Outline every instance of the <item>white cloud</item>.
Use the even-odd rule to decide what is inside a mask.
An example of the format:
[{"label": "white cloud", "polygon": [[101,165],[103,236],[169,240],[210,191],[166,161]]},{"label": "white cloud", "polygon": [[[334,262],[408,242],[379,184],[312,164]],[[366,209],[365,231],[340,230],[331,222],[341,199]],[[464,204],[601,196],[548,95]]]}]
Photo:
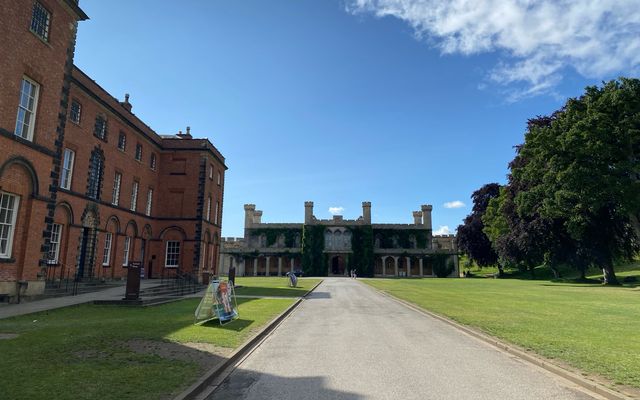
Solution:
[{"label": "white cloud", "polygon": [[447,202],[444,203],[444,207],[449,209],[460,208],[465,207],[465,205],[462,201],[456,200],[455,201]]},{"label": "white cloud", "polygon": [[413,28],[417,37],[425,40],[437,47],[445,54],[463,54],[496,53],[502,59],[487,76],[487,80],[509,88],[511,101],[543,93],[553,93],[555,86],[561,81],[566,68],[572,68],[584,77],[601,79],[615,74],[640,72],[640,0],[436,0],[349,0],[347,10],[353,13],[371,13],[379,17],[392,16],[405,21]]},{"label": "white cloud", "polygon": [[338,206],[336,207],[329,207],[329,213],[331,213],[333,215],[342,215],[344,211],[344,207]]},{"label": "white cloud", "polygon": [[451,234],[451,232],[448,226],[439,226],[439,228],[437,230],[433,231],[433,235],[446,235]]}]

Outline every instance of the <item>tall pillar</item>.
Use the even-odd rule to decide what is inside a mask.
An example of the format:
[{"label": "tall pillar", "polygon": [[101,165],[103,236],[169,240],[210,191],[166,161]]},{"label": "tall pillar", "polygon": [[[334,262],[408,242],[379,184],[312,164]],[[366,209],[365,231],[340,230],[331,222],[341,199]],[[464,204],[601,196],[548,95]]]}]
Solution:
[{"label": "tall pillar", "polygon": [[246,261],[243,257],[240,262],[240,268],[238,268],[238,271],[237,271],[240,276],[245,276],[246,274]]},{"label": "tall pillar", "polygon": [[413,212],[414,224],[417,225],[421,225],[422,223],[422,212],[420,211],[415,211]]},{"label": "tall pillar", "polygon": [[306,201],[305,204],[305,224],[311,224],[313,221],[313,208],[314,204],[313,201]]},{"label": "tall pillar", "polygon": [[419,260],[419,273],[420,277],[423,277],[424,273],[422,272],[424,271],[423,268],[423,260],[422,256]]},{"label": "tall pillar", "polygon": [[290,272],[293,273],[294,271],[294,258],[290,258]]},{"label": "tall pillar", "polygon": [[278,276],[282,276],[282,256],[278,257],[278,273],[277,271]]},{"label": "tall pillar", "polygon": [[246,204],[244,205],[245,215],[245,226],[244,224],[245,230],[252,227],[253,222],[255,207],[257,207],[253,204]]},{"label": "tall pillar", "polygon": [[253,276],[257,276],[258,262],[258,257],[255,257],[253,261]]},{"label": "tall pillar", "polygon": [[382,263],[382,275],[385,276],[386,276],[386,262],[387,256],[383,256],[381,257]]},{"label": "tall pillar", "polygon": [[266,256],[266,263],[265,276],[270,276],[270,256]]},{"label": "tall pillar", "polygon": [[421,208],[422,212],[423,224],[425,228],[431,230],[432,228],[432,221],[431,214],[433,207],[432,205],[422,205]]},{"label": "tall pillar", "polygon": [[406,258],[407,266],[407,277],[410,277],[411,275],[411,261],[410,257],[404,257]]},{"label": "tall pillar", "polygon": [[362,202],[363,214],[363,220],[365,224],[371,224],[371,202]]},{"label": "tall pillar", "polygon": [[395,268],[395,275],[396,277],[399,276],[398,259],[400,258],[397,256],[393,256]]}]

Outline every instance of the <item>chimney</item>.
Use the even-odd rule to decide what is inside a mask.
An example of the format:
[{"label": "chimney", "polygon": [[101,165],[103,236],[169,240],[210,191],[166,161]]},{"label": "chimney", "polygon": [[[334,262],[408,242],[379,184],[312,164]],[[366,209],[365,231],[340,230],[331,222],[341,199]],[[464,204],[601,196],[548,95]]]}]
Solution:
[{"label": "chimney", "polygon": [[414,224],[417,225],[421,225],[422,223],[422,215],[423,215],[422,211],[415,211],[413,212]]},{"label": "chimney", "polygon": [[426,229],[432,229],[432,221],[431,214],[433,207],[432,205],[422,205],[421,208],[422,212],[423,224],[424,225]]},{"label": "chimney", "polygon": [[363,214],[363,220],[365,224],[371,224],[371,202],[370,202],[364,201],[366,202],[362,202]]},{"label": "chimney", "polygon": [[127,92],[125,95],[125,99],[122,103],[121,101],[120,103],[127,111],[131,113],[132,107],[131,103],[129,102],[129,98],[130,96]]},{"label": "chimney", "polygon": [[255,204],[246,204],[244,205],[245,215],[245,229],[248,229],[252,227],[255,208]]},{"label": "chimney", "polygon": [[179,137],[183,139],[192,139],[192,135],[190,133],[190,126],[187,126],[186,128],[186,132],[184,135],[181,130],[177,135]]},{"label": "chimney", "polygon": [[313,208],[314,204],[313,201],[306,201],[305,204],[305,224],[311,224],[313,220]]}]

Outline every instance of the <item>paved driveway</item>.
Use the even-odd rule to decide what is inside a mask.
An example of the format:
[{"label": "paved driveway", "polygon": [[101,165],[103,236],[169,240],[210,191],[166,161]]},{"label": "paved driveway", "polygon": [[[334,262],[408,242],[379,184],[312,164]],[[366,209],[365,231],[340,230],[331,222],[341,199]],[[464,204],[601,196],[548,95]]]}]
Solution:
[{"label": "paved driveway", "polygon": [[435,319],[427,317],[377,293],[362,283],[346,278],[331,278],[325,280],[307,300],[258,348],[228,377],[208,399],[348,399],[492,399],[536,399],[593,399],[570,384],[545,371],[499,351]]}]

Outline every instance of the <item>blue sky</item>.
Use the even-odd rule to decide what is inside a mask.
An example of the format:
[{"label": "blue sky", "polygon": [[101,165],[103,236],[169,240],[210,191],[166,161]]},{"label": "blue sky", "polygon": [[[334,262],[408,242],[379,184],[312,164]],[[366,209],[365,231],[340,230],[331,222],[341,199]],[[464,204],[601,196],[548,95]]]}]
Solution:
[{"label": "blue sky", "polygon": [[[316,217],[330,219],[329,207],[342,208],[345,219],[361,216],[361,201],[371,201],[374,222],[412,223],[411,212],[424,203],[433,204],[433,227],[453,231],[470,210],[470,194],[486,182],[504,182],[514,146],[522,142],[526,119],[558,109],[568,97],[578,96],[586,86],[623,75],[637,76],[640,57],[639,0],[587,1],[578,8],[567,3],[542,0],[522,7],[519,1],[492,2],[385,0],[215,1],[81,0],[80,4],[91,19],[80,24],[75,63],[115,97],[130,93],[134,113],[159,133],[176,133],[189,125],[195,137],[208,137],[227,159],[223,223],[223,236],[243,236],[243,203],[255,203],[264,213],[264,222],[303,222],[304,200],[314,200]],[[445,208],[450,202],[463,202],[463,207]]]}]

